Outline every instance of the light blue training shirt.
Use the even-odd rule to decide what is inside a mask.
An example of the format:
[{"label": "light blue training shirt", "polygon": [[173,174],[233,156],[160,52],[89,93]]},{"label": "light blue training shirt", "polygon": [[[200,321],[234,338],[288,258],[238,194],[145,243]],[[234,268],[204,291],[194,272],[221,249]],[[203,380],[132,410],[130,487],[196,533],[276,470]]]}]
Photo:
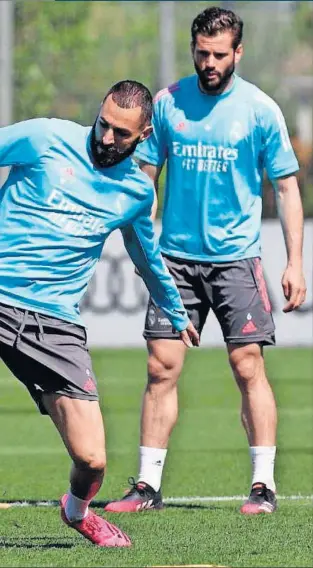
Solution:
[{"label": "light blue training shirt", "polygon": [[90,128],[68,121],[56,119],[33,119],[0,129],[0,166],[12,166],[8,179],[0,191],[0,303],[27,309],[83,325],[79,311],[79,303],[93,274],[105,241],[109,234],[116,229],[121,229],[126,249],[140,272],[154,301],[162,308],[175,328],[180,331],[188,325],[188,318],[175,285],[162,259],[150,218],[154,192],[152,184],[130,157],[113,167],[100,169],[93,165],[90,155]]},{"label": "light blue training shirt", "polygon": [[262,180],[264,168],[271,180],[297,172],[299,166],[291,145],[284,118],[280,109],[274,101],[257,87],[235,75],[231,87],[222,94],[215,96],[203,93],[199,88],[198,75],[192,75],[161,91],[156,95],[154,104],[153,135],[137,148],[135,157],[156,166],[162,166],[167,159],[167,170],[160,242],[162,252],[173,257],[202,262],[228,262],[260,255],[260,237],[262,202]]}]

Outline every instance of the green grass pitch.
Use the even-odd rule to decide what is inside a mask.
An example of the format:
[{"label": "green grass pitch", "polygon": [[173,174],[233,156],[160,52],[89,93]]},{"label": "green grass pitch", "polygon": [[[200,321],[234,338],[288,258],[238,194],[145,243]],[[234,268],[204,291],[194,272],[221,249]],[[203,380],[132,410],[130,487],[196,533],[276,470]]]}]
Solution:
[{"label": "green grass pitch", "polygon": [[[239,418],[239,394],[229,371],[225,349],[194,349],[190,351],[180,384],[180,412],[179,423],[172,436],[164,478],[163,491],[165,498],[182,498],[180,502],[169,502],[164,511],[133,514],[108,515],[109,519],[122,527],[133,539],[133,548],[125,550],[98,549],[62,524],[56,507],[14,507],[0,510],[0,566],[63,566],[155,566],[159,565],[212,564],[236,567],[313,567],[313,509],[312,505],[313,483],[313,357],[310,349],[287,349],[269,348],[266,352],[266,366],[274,389],[279,411],[278,448],[276,475],[278,494],[285,497],[295,495],[304,499],[281,499],[277,514],[252,518],[239,516],[240,501],[187,501],[185,498],[247,495],[250,482],[250,464],[246,440]],[[0,404],[0,500],[57,500],[68,488],[69,459],[48,417],[41,417],[25,390],[1,363],[0,370],[1,399]],[[98,378],[107,434],[108,465],[106,478],[98,500],[121,496],[127,485],[127,477],[137,473],[139,422],[142,390],[145,384],[146,353],[139,350],[99,350],[92,353],[95,370]]]}]

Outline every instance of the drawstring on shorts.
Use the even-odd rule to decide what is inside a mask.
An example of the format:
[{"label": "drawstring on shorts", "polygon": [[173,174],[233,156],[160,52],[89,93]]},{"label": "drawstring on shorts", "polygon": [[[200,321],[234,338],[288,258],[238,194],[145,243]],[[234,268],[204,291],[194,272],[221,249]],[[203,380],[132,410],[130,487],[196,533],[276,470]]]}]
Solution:
[{"label": "drawstring on shorts", "polygon": [[36,312],[34,312],[34,316],[38,325],[39,329],[39,339],[42,341],[44,341],[44,331],[42,323],[40,319],[40,317],[38,313]]},{"label": "drawstring on shorts", "polygon": [[[25,328],[29,314],[29,310],[26,309],[24,313],[22,321],[17,333],[16,341],[20,340],[21,337]],[[39,329],[39,338],[42,342],[44,339],[44,331],[43,326],[38,313],[37,312],[33,312],[34,316],[35,319]]]}]

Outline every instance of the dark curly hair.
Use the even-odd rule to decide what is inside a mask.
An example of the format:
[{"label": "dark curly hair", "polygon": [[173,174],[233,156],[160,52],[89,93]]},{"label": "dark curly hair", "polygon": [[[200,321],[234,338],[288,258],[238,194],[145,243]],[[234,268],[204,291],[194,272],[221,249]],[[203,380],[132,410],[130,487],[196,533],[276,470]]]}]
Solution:
[{"label": "dark curly hair", "polygon": [[198,33],[205,36],[215,36],[226,31],[230,31],[233,35],[233,49],[236,49],[242,40],[243,28],[243,22],[240,17],[230,10],[228,10],[216,7],[212,7],[204,10],[195,18],[192,24],[191,29],[192,43],[194,47],[196,43]]},{"label": "dark curly hair", "polygon": [[144,124],[150,124],[152,116],[152,96],[148,88],[141,83],[133,80],[124,80],[113,85],[107,93],[103,101],[103,102],[107,99],[109,95],[112,95],[113,101],[122,108],[130,108],[141,107],[142,111],[142,119]]}]

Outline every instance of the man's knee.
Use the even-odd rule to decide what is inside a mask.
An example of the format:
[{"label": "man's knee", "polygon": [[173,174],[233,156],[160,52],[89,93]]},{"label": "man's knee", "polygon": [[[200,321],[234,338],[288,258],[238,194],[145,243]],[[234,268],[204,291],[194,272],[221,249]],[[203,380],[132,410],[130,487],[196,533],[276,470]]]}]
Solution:
[{"label": "man's knee", "polygon": [[230,364],[236,379],[242,383],[250,383],[263,377],[263,360],[262,349],[259,344],[250,344],[242,346],[233,346],[229,347],[229,358]]},{"label": "man's knee", "polygon": [[169,345],[164,346],[162,348],[155,346],[149,348],[148,369],[148,385],[170,385],[174,386],[179,378],[182,369],[184,358],[184,351],[178,343],[171,341]]},{"label": "man's knee", "polygon": [[166,382],[169,383],[176,383],[179,376],[179,372],[177,366],[173,361],[160,360],[159,358],[153,355],[150,355],[148,361],[148,380],[149,384],[158,384]]}]

